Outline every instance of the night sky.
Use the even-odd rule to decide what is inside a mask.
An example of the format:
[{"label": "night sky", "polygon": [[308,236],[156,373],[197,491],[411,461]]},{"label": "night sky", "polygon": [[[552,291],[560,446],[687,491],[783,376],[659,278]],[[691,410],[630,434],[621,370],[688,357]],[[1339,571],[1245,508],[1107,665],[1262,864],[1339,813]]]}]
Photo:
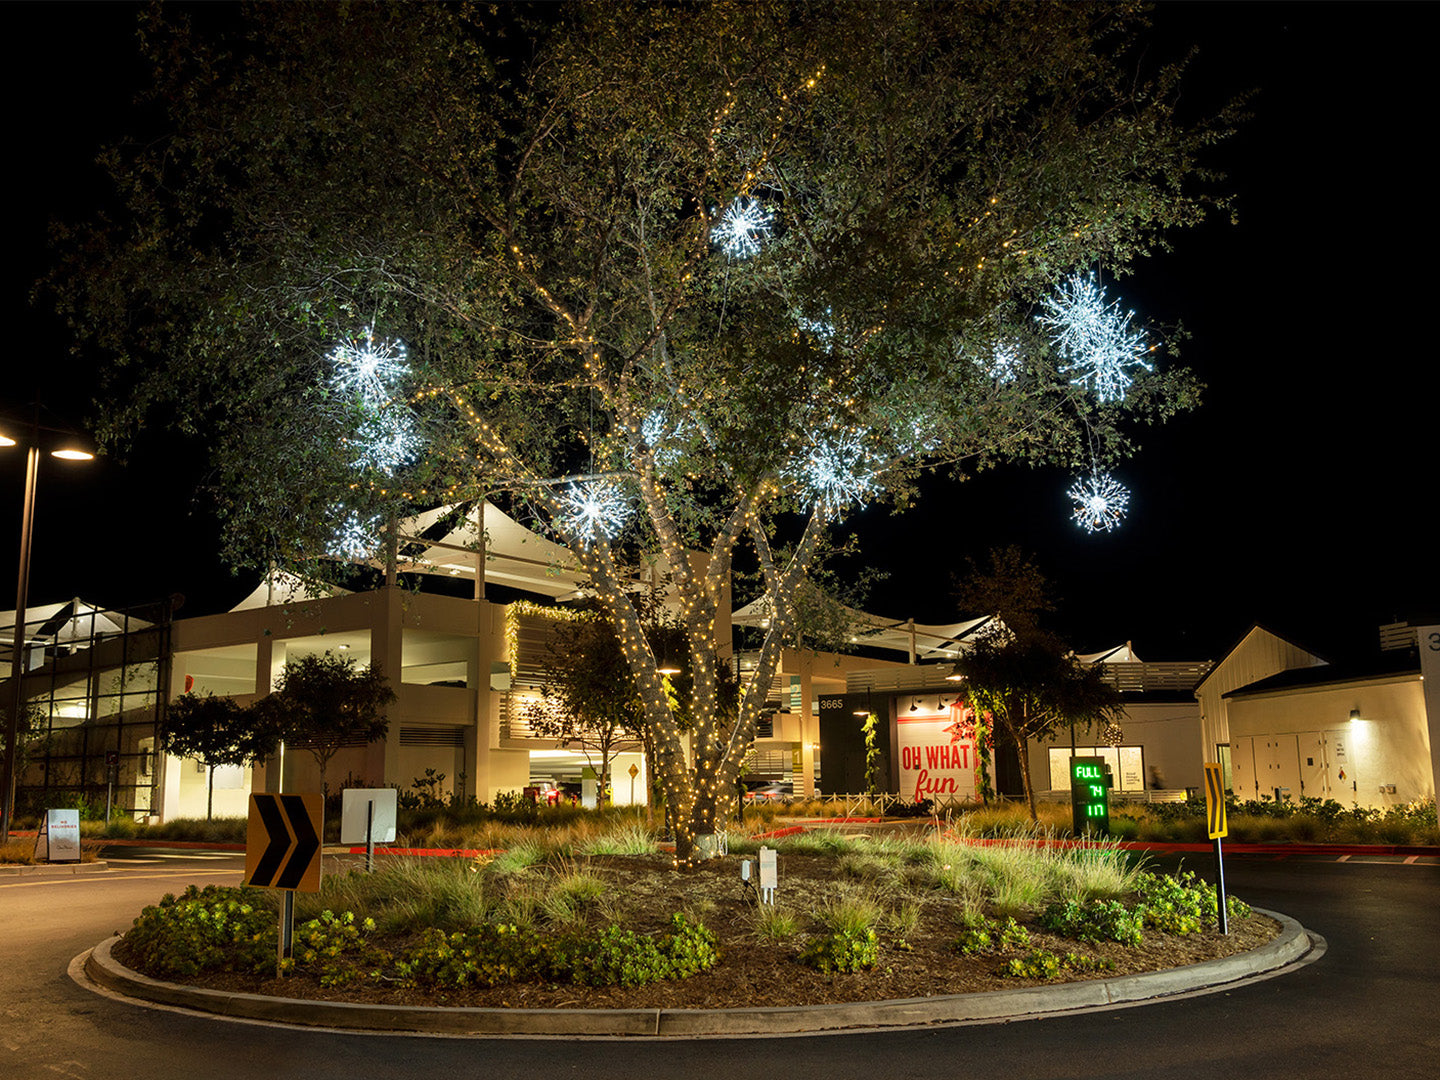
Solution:
[{"label": "night sky", "polygon": [[[1200,47],[1185,104],[1200,111],[1253,87],[1253,120],[1214,157],[1238,197],[1238,220],[1174,235],[1174,251],[1142,262],[1118,290],[1142,319],[1186,328],[1180,359],[1208,386],[1202,408],[1142,437],[1142,453],[1114,471],[1132,489],[1130,516],[1119,532],[1090,537],[1068,523],[1067,473],[1009,466],[965,482],[930,479],[916,508],[898,516],[878,507],[850,517],[869,562],[890,574],[872,590],[866,609],[888,616],[946,623],[962,616],[952,597],[952,575],[993,546],[1013,543],[1034,554],[1063,603],[1054,623],[1082,653],[1130,640],[1145,660],[1217,658],[1256,620],[1333,655],[1371,646],[1378,623],[1440,611],[1436,545],[1436,418],[1440,389],[1432,325],[1433,173],[1420,164],[1434,126],[1433,51],[1440,10],[1431,4],[1162,4],[1156,14],[1158,52],[1192,42]],[[71,356],[63,327],[27,295],[45,266],[48,221],[83,218],[104,202],[105,186],[92,160],[102,143],[127,129],[127,101],[143,75],[132,45],[133,10],[127,6],[49,3],[0,7],[10,45],[11,175],[9,324],[0,411],[11,416],[37,398],[77,424],[93,413],[94,368]],[[183,592],[186,616],[225,609],[251,590],[254,576],[233,577],[212,554],[219,529],[197,490],[203,464],[155,432],[122,467],[111,461],[76,467],[46,457],[42,466],[29,603],[37,605],[76,596],[120,606]],[[16,566],[24,455],[0,450],[0,576]]]}]

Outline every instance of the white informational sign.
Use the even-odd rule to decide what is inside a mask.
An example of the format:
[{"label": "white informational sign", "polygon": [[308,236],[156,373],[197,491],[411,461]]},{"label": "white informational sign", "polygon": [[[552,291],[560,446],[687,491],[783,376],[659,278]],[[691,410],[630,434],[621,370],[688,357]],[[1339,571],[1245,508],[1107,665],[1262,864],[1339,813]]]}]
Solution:
[{"label": "white informational sign", "polygon": [[374,789],[345,789],[342,794],[341,844],[393,843],[396,838],[398,792],[392,788]]},{"label": "white informational sign", "polygon": [[33,857],[51,862],[79,862],[81,857],[79,809],[49,809],[42,820]]},{"label": "white informational sign", "polygon": [[1120,791],[1141,791],[1145,789],[1145,780],[1142,748],[1138,746],[1122,746],[1118,748],[1120,768],[1115,780]]},{"label": "white informational sign", "polygon": [[949,800],[972,801],[976,799],[976,758],[973,714],[959,706],[937,711],[932,705],[927,708],[919,698],[909,703],[917,706],[912,711],[902,698],[897,723],[900,795],[911,801],[937,797]]},{"label": "white informational sign", "polygon": [[774,892],[778,885],[778,867],[777,850],[762,846],[759,850],[759,886],[762,902],[773,905],[774,901]]}]

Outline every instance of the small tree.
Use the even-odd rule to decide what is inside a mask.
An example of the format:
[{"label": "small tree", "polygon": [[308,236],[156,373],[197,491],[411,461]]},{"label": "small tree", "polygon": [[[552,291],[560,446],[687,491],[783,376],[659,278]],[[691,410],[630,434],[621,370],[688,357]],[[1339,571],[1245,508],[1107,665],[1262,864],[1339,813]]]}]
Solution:
[{"label": "small tree", "polygon": [[580,751],[599,778],[598,800],[603,806],[611,794],[611,763],[617,754],[642,747],[643,710],[627,663],[611,625],[595,614],[584,613],[555,621],[548,644],[547,677],[543,700],[528,711],[527,719],[531,730],[542,737],[555,739],[558,745]]},{"label": "small tree", "polygon": [[257,725],[255,715],[228,697],[187,693],[170,704],[157,731],[157,742],[165,753],[197,759],[207,769],[207,820],[213,816],[214,769],[218,766],[241,766],[250,765],[269,756],[278,744],[275,735],[262,725]]},{"label": "small tree", "polygon": [[262,726],[276,738],[305,751],[313,756],[319,768],[322,791],[328,794],[326,775],[330,760],[344,747],[360,742],[367,744],[385,736],[389,727],[384,710],[396,697],[380,669],[374,665],[361,670],[353,659],[339,656],[327,650],[324,654],[302,656],[286,663],[273,693],[257,702],[255,708],[263,720]]},{"label": "small tree", "polygon": [[956,673],[965,677],[959,689],[963,700],[977,714],[977,735],[988,713],[990,727],[1016,743],[1024,789],[1032,821],[1038,818],[1029,772],[1028,740],[1048,737],[1064,724],[1117,724],[1124,713],[1120,692],[1102,680],[1099,668],[1082,666],[1061,640],[1040,626],[1041,616],[1057,609],[1049,584],[1034,560],[1015,546],[991,549],[986,568],[969,560],[966,577],[960,581],[956,594],[963,608],[998,616],[992,631],[982,637],[974,650],[956,663]]},{"label": "small tree", "polygon": [[995,729],[1014,740],[1031,821],[1039,820],[1029,772],[1028,740],[1048,737],[1066,723],[1116,722],[1124,714],[1120,692],[1104,682],[1097,667],[1085,667],[1052,636],[1037,633],[1024,638],[992,635],[956,663],[956,672],[964,676],[959,691],[967,706],[979,714],[988,714]]}]

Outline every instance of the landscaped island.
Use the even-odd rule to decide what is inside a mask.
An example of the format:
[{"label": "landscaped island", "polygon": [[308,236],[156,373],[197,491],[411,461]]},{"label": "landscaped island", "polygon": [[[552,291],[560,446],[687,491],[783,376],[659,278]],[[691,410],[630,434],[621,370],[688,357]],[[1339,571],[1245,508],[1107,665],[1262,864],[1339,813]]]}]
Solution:
[{"label": "landscaped island", "polygon": [[[679,873],[645,829],[633,825],[587,837],[565,829],[533,830],[498,854],[471,859],[387,857],[375,872],[329,872],[318,895],[298,894],[293,963],[277,978],[275,892],[211,887],[147,908],[115,951],[121,961],[155,978],[274,995],[407,1004],[583,1008],[714,1008],[860,1001],[972,992],[1177,967],[1249,950],[1275,936],[1276,924],[1231,898],[1228,936],[1215,930],[1215,891],[1192,875],[1151,874],[1116,846],[1065,847],[1021,839],[994,841],[929,829],[877,839],[820,831],[768,841],[737,840],[728,855]],[[779,880],[772,906],[742,879],[741,865],[763,842],[779,849]]]}]

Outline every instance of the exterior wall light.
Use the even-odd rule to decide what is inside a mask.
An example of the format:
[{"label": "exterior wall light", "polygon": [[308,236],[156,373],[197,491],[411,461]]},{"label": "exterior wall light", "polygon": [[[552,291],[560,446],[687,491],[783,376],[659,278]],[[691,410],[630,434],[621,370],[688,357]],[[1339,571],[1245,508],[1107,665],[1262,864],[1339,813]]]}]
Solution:
[{"label": "exterior wall light", "polygon": [[1351,723],[1362,720],[1361,711],[1357,708],[1353,708],[1350,710],[1349,719]]}]

